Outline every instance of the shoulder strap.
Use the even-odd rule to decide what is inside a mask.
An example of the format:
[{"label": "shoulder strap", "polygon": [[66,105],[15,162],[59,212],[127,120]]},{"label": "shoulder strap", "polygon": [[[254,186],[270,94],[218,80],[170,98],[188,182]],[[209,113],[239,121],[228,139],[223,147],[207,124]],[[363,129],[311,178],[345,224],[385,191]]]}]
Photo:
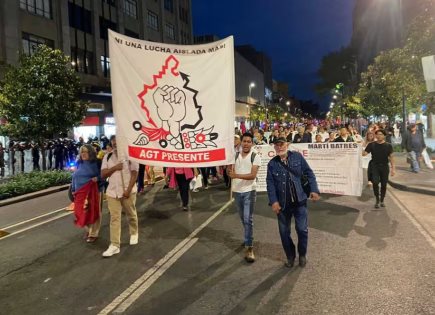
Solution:
[{"label": "shoulder strap", "polygon": [[107,154],[107,158],[106,161],[108,162],[111,157],[113,153],[114,152],[111,152]]},{"label": "shoulder strap", "polygon": [[240,152],[236,152],[235,159],[236,162],[239,156]]},{"label": "shoulder strap", "polygon": [[252,165],[255,159],[256,155],[256,153],[254,152],[252,152],[251,157],[251,163]]}]

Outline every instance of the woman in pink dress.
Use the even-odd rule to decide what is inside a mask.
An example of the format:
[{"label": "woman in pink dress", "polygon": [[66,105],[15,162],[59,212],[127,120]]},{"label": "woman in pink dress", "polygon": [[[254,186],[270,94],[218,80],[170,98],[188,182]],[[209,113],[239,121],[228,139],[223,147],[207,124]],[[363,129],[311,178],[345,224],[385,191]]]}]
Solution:
[{"label": "woman in pink dress", "polygon": [[197,170],[190,168],[166,168],[166,176],[170,177],[169,183],[169,187],[172,188],[179,187],[179,191],[182,202],[182,208],[184,211],[188,211],[189,197],[189,185],[191,180],[198,175]]}]

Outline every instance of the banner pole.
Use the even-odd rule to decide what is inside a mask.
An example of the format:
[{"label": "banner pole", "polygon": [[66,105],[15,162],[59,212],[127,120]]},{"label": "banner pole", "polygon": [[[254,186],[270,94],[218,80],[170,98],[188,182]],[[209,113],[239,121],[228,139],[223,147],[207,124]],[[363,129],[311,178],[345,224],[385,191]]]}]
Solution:
[{"label": "banner pole", "polygon": [[[230,201],[234,200],[233,199],[233,180],[234,179],[230,178],[231,179],[230,188]],[[233,174],[234,170],[234,165],[231,165],[231,171]]]}]

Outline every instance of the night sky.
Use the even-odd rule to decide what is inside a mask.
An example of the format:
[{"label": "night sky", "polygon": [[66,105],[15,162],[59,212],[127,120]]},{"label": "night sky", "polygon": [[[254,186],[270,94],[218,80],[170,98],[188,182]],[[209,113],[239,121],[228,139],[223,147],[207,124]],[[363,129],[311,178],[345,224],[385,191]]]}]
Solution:
[{"label": "night sky", "polygon": [[[258,50],[266,53],[272,59],[273,71],[273,79],[288,82],[290,86],[290,93],[300,99],[311,99],[320,101],[314,90],[314,86],[318,78],[316,73],[320,65],[322,56],[349,44],[352,32],[352,12],[356,0],[193,0],[193,23],[194,35],[207,35],[212,34],[223,38],[229,35],[235,36],[235,45],[251,44]],[[324,100],[322,108],[326,105]]]}]

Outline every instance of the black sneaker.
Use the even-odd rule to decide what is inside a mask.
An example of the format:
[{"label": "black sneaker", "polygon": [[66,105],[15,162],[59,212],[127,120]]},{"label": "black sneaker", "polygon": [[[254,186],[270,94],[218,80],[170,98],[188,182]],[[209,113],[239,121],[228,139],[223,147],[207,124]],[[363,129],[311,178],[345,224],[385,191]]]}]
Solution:
[{"label": "black sneaker", "polygon": [[299,266],[301,267],[305,267],[307,262],[306,257],[304,256],[300,256],[299,259]]},{"label": "black sneaker", "polygon": [[294,266],[295,258],[291,259],[289,259],[284,265],[286,266],[284,267],[291,268]]},{"label": "black sneaker", "polygon": [[380,205],[380,207],[385,207],[385,206],[384,202],[381,202]]},{"label": "black sneaker", "polygon": [[377,209],[379,208],[379,203],[376,203],[374,207]]}]

